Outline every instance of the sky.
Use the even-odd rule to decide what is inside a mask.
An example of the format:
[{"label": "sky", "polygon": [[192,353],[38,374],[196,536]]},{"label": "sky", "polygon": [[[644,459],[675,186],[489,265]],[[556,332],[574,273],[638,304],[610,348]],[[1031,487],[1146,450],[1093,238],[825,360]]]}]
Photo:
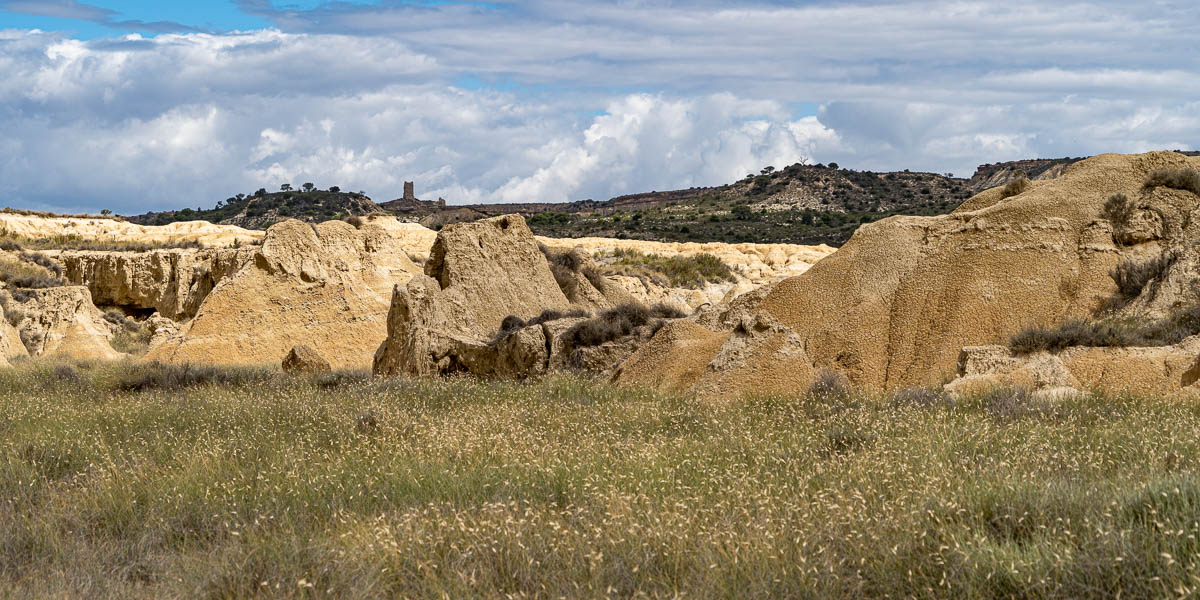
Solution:
[{"label": "sky", "polygon": [[0,205],[63,212],[113,210],[120,214],[212,205],[239,192],[305,183],[365,192],[379,202],[402,196],[403,181],[415,181],[418,197],[450,202],[558,202],[727,183],[768,166],[830,162],[860,170],[918,170],[969,176],[982,162],[1200,147],[1200,4],[1191,0],[1093,1],[970,0],[726,1],[704,0],[407,1],[233,0],[166,2],[159,0],[0,0]]}]

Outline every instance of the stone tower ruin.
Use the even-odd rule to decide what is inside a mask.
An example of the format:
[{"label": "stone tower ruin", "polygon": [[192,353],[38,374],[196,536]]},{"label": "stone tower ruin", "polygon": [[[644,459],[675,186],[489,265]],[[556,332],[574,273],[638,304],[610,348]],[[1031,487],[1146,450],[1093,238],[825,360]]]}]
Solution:
[{"label": "stone tower ruin", "polygon": [[405,181],[404,184],[403,195],[403,199],[410,201],[415,200],[414,183],[409,181]]}]

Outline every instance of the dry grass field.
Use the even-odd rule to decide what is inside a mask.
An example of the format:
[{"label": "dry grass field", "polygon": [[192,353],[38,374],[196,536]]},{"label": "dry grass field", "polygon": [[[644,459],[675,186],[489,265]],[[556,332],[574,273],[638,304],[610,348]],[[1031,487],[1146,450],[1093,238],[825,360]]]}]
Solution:
[{"label": "dry grass field", "polygon": [[951,404],[933,395],[761,397],[716,404],[563,377],[527,385],[466,380],[375,380],[352,374],[307,378],[265,372],[29,362],[0,374],[0,597],[325,597],[788,597],[1153,597],[1195,595],[1200,584],[1200,405],[1187,401],[1096,396],[1053,403],[1032,401],[1019,394],[997,394]]}]

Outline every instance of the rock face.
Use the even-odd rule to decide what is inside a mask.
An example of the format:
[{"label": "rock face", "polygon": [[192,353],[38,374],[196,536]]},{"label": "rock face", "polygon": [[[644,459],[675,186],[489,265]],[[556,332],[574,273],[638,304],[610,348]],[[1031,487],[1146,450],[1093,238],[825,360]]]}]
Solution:
[{"label": "rock face", "polygon": [[162,316],[175,320],[193,317],[202,302],[217,284],[234,273],[253,258],[254,248],[245,247],[237,249],[175,249],[146,252],[107,252],[63,251],[58,258],[64,268],[64,276],[71,284],[88,286],[95,303],[104,306],[117,306],[156,310]]},{"label": "rock face", "polygon": [[261,240],[264,233],[229,225],[217,225],[204,221],[178,222],[163,226],[144,226],[113,219],[95,218],[52,217],[6,213],[0,215],[0,229],[23,236],[35,238],[53,238],[57,236],[70,235],[88,239],[148,243],[179,243],[192,242],[211,247],[227,247],[236,243],[247,244]]},{"label": "rock face", "polygon": [[16,325],[21,341],[31,356],[59,356],[75,359],[98,360],[115,360],[125,356],[112,348],[109,342],[115,333],[115,327],[104,319],[104,314],[94,306],[87,288],[80,286],[59,287],[25,291],[23,299],[11,306],[9,310],[19,310],[25,315]]},{"label": "rock face", "polygon": [[1200,395],[1200,336],[1194,336],[1172,346],[1131,348],[1072,347],[1056,354],[1042,352],[1020,357],[1003,346],[966,347],[962,350],[958,378],[946,386],[945,390],[956,396],[967,395],[995,387],[1019,387],[1037,391],[1066,389],[1102,391],[1112,393],[1130,392],[1151,395]]},{"label": "rock face", "polygon": [[[374,356],[374,373],[381,376],[426,375],[464,371],[486,376],[511,374],[515,370],[526,371],[537,368],[527,363],[545,363],[546,339],[538,340],[536,330],[505,340],[511,347],[502,361],[491,341],[508,315],[528,320],[546,309],[567,310],[570,303],[559,287],[522,216],[508,215],[475,222],[449,225],[439,233],[425,265],[425,275],[412,278],[406,286],[396,286],[387,320],[387,337]],[[508,364],[517,359],[522,365]]]},{"label": "rock face", "polygon": [[[731,394],[776,387],[793,391],[807,388],[815,369],[827,368],[845,375],[856,385],[877,390],[936,385],[955,376],[961,347],[1006,343],[1012,335],[1029,326],[1054,324],[1073,317],[1088,318],[1117,291],[1108,272],[1125,257],[1154,255],[1177,240],[1200,240],[1200,220],[1191,216],[1198,206],[1195,195],[1161,188],[1145,193],[1141,187],[1150,171],[1161,168],[1199,167],[1200,161],[1165,151],[1140,155],[1103,155],[1071,165],[1060,178],[1037,182],[1021,195],[1001,199],[999,189],[984,192],[950,215],[934,217],[895,217],[861,227],[846,245],[802,275],[781,281],[760,303],[757,310],[788,331],[763,336],[759,348],[730,363],[741,369],[787,364],[792,366],[767,377],[717,387],[716,393]],[[1137,200],[1133,223],[1150,211],[1163,218],[1161,239],[1148,239],[1132,247],[1118,243],[1119,233],[1102,214],[1106,200],[1116,192]],[[683,359],[679,348],[665,348],[655,357],[649,344],[630,360],[642,365],[637,374],[628,369],[624,380],[641,381]],[[703,376],[690,385],[702,390],[712,376]],[[725,346],[708,356],[708,364],[724,354]]]},{"label": "rock face", "polygon": [[176,333],[151,349],[146,358],[165,362],[219,364],[261,364],[276,360],[296,345],[308,345],[319,350],[335,368],[368,368],[375,349],[385,337],[387,315],[393,284],[405,281],[419,270],[404,251],[401,241],[384,229],[368,224],[359,229],[338,220],[313,226],[292,219],[270,227],[263,242],[237,272],[221,280],[200,304],[195,317]]},{"label": "rock face", "polygon": [[19,331],[8,321],[8,316],[2,307],[0,307],[0,367],[10,365],[12,360],[27,357],[29,353],[21,341]]},{"label": "rock face", "polygon": [[317,351],[306,345],[300,345],[292,348],[282,362],[283,371],[291,373],[326,373],[331,371],[331,365]]},{"label": "rock face", "polygon": [[665,303],[692,309],[708,304],[727,302],[742,294],[789,277],[800,275],[820,260],[833,253],[835,249],[826,245],[809,246],[785,244],[658,242],[604,238],[581,238],[561,239],[538,237],[538,241],[553,249],[564,250],[579,248],[590,254],[620,250],[631,250],[666,256],[691,256],[709,253],[737,270],[738,282],[709,284],[700,290],[658,287],[634,277],[617,276],[613,278],[617,284],[637,300],[647,304]]}]

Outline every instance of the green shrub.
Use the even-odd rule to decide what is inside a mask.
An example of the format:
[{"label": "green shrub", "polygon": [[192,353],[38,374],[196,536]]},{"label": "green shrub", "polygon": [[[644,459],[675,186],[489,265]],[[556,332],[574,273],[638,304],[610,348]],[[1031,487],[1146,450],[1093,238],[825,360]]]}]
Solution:
[{"label": "green shrub", "polygon": [[1147,177],[1143,186],[1146,190],[1161,186],[1190,192],[1194,194],[1200,195],[1200,173],[1192,168],[1178,168],[1176,169],[1160,169],[1152,171]]}]

